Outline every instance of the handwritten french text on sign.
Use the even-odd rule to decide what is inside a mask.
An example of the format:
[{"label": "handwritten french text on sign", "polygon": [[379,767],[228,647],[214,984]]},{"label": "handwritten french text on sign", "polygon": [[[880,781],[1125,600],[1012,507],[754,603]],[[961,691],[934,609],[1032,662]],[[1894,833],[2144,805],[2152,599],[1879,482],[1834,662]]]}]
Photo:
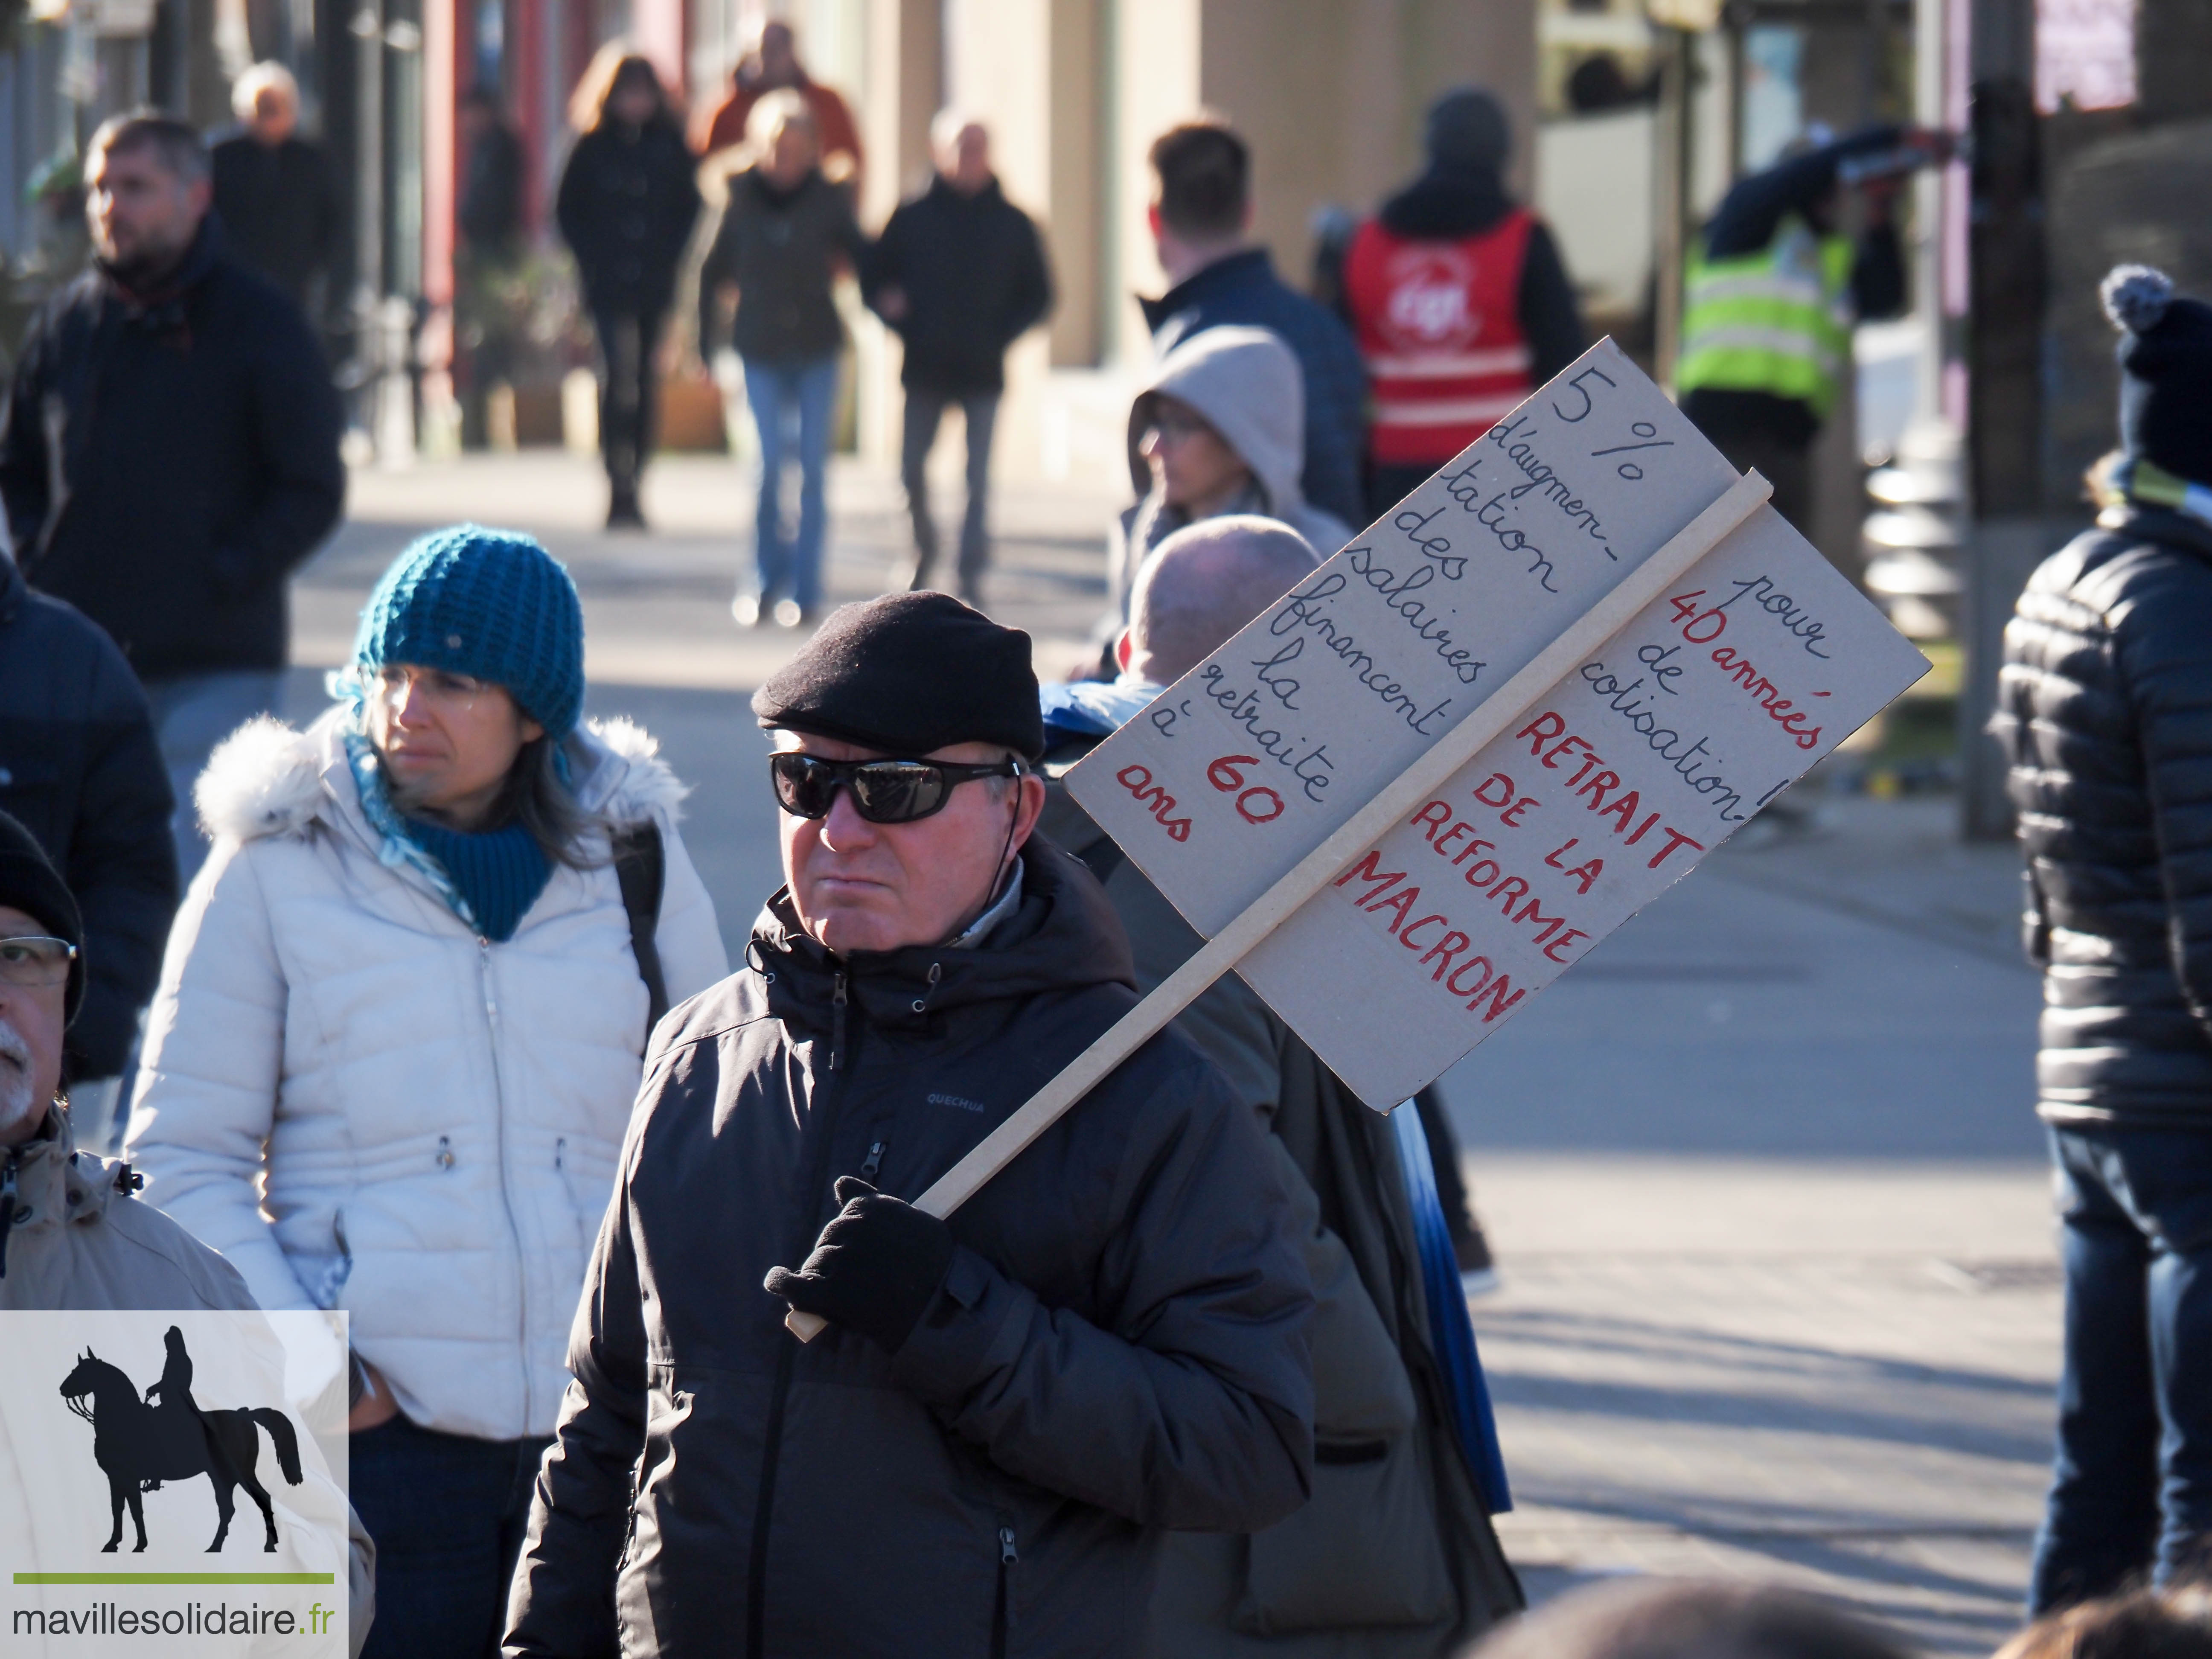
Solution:
[{"label": "handwritten french text on sign", "polygon": [[[1386,1110],[1438,1075],[1926,671],[1926,661],[1771,507],[1760,507],[1525,708],[1514,710],[1481,750],[1244,955],[1238,970],[1364,1101]],[[1068,775],[1069,790],[1201,932],[1216,933],[1548,646],[1583,622],[1620,580],[1726,493],[1736,475],[1631,363],[1604,343],[1553,381],[1105,742]]]},{"label": "handwritten french text on sign", "polygon": [[1069,776],[1075,797],[1203,933],[1216,933],[1734,482],[1734,470],[1608,340],[1592,349],[1197,669]]},{"label": "handwritten french text on sign", "polygon": [[1925,671],[1925,659],[1770,507],[1763,507],[1632,623],[1586,659],[1243,961],[1242,975],[1369,1104],[1387,1110],[1455,1062]]}]

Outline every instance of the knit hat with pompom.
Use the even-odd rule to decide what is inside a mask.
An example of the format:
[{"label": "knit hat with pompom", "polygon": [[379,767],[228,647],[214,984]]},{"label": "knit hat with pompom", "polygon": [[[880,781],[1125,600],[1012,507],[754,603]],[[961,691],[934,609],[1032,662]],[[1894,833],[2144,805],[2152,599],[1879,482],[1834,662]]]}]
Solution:
[{"label": "knit hat with pompom", "polygon": [[507,689],[522,711],[557,741],[575,727],[584,696],[583,625],[578,593],[567,571],[533,538],[465,524],[431,532],[411,544],[384,574],[364,611],[355,651],[357,665],[371,671],[389,664],[420,665],[489,682]]},{"label": "knit hat with pompom", "polygon": [[2212,304],[2177,295],[2168,276],[2144,264],[2121,264],[2106,275],[2100,289],[2105,311],[2123,336],[2117,355],[2121,374],[2119,422],[2121,446],[2129,459],[2145,460],[2182,480],[2212,485]]}]

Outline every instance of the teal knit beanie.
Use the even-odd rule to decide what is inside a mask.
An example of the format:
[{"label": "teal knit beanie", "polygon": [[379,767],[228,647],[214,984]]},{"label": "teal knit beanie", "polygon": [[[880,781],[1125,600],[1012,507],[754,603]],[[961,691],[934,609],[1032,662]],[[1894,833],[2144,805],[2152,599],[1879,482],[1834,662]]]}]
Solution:
[{"label": "teal knit beanie", "polygon": [[465,525],[430,532],[411,544],[384,574],[363,611],[355,655],[360,667],[373,670],[392,663],[416,664],[483,679],[507,689],[522,711],[558,740],[575,727],[584,694],[582,617],[576,589],[566,569],[528,535]]}]

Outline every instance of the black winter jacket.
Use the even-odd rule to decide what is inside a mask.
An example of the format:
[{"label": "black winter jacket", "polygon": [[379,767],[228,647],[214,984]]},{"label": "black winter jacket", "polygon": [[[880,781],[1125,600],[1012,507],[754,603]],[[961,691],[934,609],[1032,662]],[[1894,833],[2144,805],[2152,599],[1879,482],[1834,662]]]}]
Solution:
[{"label": "black winter jacket", "polygon": [[2166,509],[2124,507],[2045,562],[2030,582],[2007,629],[1995,732],[2011,759],[2009,787],[2027,859],[2025,939],[2028,956],[2045,970],[2038,1062],[2039,1112],[2051,1122],[2166,1123],[2212,1128],[2212,531]]},{"label": "black winter jacket", "polygon": [[152,728],[147,699],[112,641],[95,625],[64,602],[31,592],[7,555],[0,553],[0,808],[22,823],[60,869],[79,904],[85,927],[86,1000],[67,1036],[67,1058],[73,1079],[119,1074],[136,1033],[137,1014],[154,990],[177,900],[178,878],[171,828],[172,791]]},{"label": "black winter jacket", "polygon": [[870,306],[886,286],[902,289],[908,305],[902,318],[885,319],[904,342],[902,385],[953,396],[1003,389],[1003,355],[1014,340],[1048,315],[1054,296],[1042,240],[1028,216],[1006,201],[995,178],[973,196],[963,194],[937,175],[921,194],[901,204],[892,214],[876,246],[866,287]]},{"label": "black winter jacket", "polygon": [[212,216],[161,295],[136,298],[97,269],[83,273],[46,304],[29,330],[0,419],[0,490],[16,556],[33,586],[68,600],[106,629],[142,679],[220,670],[281,668],[288,659],[286,579],[337,520],[344,500],[341,410],[321,352],[300,309],[268,281],[225,257],[219,225]]},{"label": "black winter jacket", "polygon": [[805,1347],[787,1335],[762,1275],[802,1258],[834,1210],[832,1180],[849,1173],[911,1200],[1134,1003],[1128,947],[1097,884],[1063,853],[1032,839],[1021,908],[984,947],[833,957],[798,930],[784,894],[769,901],[740,973],[672,1013],[658,1034],[576,1323],[558,1440],[540,1475],[505,1644],[509,1655],[764,1656],[1133,1655],[1162,1528],[1254,1529],[1297,1510],[1311,1486],[1310,1292],[1286,1197],[1254,1115],[1182,1038],[1156,1036],[950,1219],[957,1249],[938,1295],[896,1354],[835,1326]]},{"label": "black winter jacket", "polygon": [[672,121],[657,121],[633,130],[611,119],[576,140],[561,178],[556,204],[556,223],[575,260],[588,307],[593,313],[654,316],[667,310],[675,291],[678,265],[702,205],[696,177],[696,161]]},{"label": "black winter jacket", "polygon": [[833,300],[833,283],[841,258],[857,265],[868,256],[868,245],[854,218],[848,192],[814,169],[791,189],[780,188],[754,167],[730,178],[728,201],[700,276],[702,343],[715,337],[711,315],[720,285],[733,283],[739,294],[732,337],[735,350],[747,361],[782,363],[812,361],[838,351],[844,331]]},{"label": "black winter jacket", "polygon": [[210,152],[213,202],[236,258],[270,279],[304,309],[309,305],[312,279],[333,266],[343,240],[343,216],[327,163],[321,148],[295,137],[270,147],[243,131],[215,144]]}]

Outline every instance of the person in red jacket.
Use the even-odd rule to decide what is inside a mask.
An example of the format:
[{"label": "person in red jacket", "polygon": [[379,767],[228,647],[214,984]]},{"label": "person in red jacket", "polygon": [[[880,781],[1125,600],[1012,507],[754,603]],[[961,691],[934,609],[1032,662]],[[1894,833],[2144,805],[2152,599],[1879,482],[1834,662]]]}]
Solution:
[{"label": "person in red jacket", "polygon": [[1340,298],[1370,377],[1373,397],[1368,458],[1369,515],[1379,518],[1585,348],[1585,337],[1574,291],[1548,229],[1506,193],[1501,176],[1511,147],[1508,118],[1492,94],[1469,86],[1444,93],[1427,112],[1427,170],[1358,229],[1345,256]]},{"label": "person in red jacket", "polygon": [[754,48],[733,68],[732,92],[697,134],[699,152],[708,155],[744,142],[751,111],[761,98],[779,88],[794,90],[804,99],[816,125],[824,176],[849,188],[855,201],[859,197],[863,149],[847,100],[833,88],[812,80],[797,56],[794,31],[787,22],[772,19],[761,26]]}]

